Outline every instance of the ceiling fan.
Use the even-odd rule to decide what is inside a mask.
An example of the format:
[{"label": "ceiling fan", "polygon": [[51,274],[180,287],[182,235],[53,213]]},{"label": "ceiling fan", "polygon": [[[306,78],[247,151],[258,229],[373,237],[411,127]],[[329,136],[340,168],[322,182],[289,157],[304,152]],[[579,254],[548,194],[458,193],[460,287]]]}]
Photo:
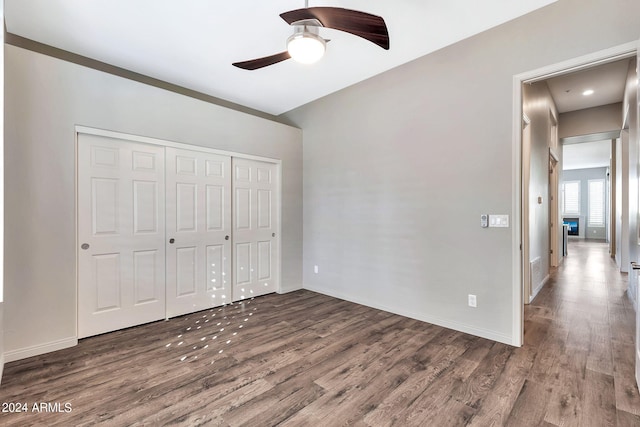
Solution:
[{"label": "ceiling fan", "polygon": [[323,27],[343,31],[363,38],[387,50],[389,49],[389,36],[385,21],[382,17],[359,11],[335,7],[308,7],[308,0],[305,0],[305,8],[290,11],[280,14],[281,18],[294,28],[294,34],[287,39],[287,51],[264,57],[251,60],[233,63],[234,66],[247,70],[256,70],[292,58],[299,62],[308,64],[318,61],[323,55],[328,41],[319,35],[319,28]]}]

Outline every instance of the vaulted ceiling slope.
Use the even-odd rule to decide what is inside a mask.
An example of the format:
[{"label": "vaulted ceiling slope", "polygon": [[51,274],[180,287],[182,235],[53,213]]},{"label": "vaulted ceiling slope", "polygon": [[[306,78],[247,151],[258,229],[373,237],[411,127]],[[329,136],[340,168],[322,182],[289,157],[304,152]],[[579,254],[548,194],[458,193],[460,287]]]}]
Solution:
[{"label": "vaulted ceiling slope", "polygon": [[286,39],[294,31],[278,15],[283,12],[304,7],[304,0],[250,1],[191,0],[187,2],[164,0],[5,0],[6,32],[145,75],[273,115],[278,115],[368,78],[549,4],[556,0],[449,0],[445,1],[405,0],[399,2],[375,0],[311,0],[309,6],[329,6],[359,10],[384,17],[389,31],[391,49],[387,51],[365,40],[340,31],[322,28],[321,35],[330,40],[325,57],[319,62],[310,66],[287,61],[256,71],[243,70],[232,66],[233,62],[265,56],[285,50]]}]

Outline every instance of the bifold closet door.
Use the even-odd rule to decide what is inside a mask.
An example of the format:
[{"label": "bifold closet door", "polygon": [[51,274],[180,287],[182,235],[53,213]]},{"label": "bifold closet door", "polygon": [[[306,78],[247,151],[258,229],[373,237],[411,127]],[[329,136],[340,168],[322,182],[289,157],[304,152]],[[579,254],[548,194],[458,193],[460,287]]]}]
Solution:
[{"label": "bifold closet door", "polygon": [[233,300],[235,301],[275,292],[277,288],[279,269],[278,249],[279,241],[278,231],[279,221],[277,208],[279,201],[277,165],[264,162],[233,158]]},{"label": "bifold closet door", "polygon": [[95,135],[78,134],[78,338],[85,337],[161,319],[165,317],[165,232],[164,209],[165,204],[164,173],[164,148],[162,147]]},{"label": "bifold closet door", "polygon": [[227,156],[166,147],[166,197],[167,201],[166,252],[166,318],[172,317],[201,310],[231,302],[231,179],[231,158]]}]

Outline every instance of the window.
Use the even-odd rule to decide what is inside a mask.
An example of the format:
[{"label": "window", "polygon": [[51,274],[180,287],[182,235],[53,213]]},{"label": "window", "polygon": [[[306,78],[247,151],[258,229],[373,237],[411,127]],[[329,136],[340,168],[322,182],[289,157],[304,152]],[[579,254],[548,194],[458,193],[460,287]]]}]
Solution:
[{"label": "window", "polygon": [[578,215],[580,212],[580,181],[568,181],[563,183],[562,188],[562,208],[563,214],[569,214]]},{"label": "window", "polygon": [[605,227],[605,208],[604,185],[604,180],[602,179],[588,180],[588,225],[596,227]]}]

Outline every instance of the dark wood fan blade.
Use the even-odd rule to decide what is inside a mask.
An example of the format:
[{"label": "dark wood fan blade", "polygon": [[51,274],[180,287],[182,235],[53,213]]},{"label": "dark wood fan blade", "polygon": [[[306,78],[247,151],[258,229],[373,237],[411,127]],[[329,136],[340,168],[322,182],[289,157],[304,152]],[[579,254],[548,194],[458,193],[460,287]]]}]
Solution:
[{"label": "dark wood fan blade", "polygon": [[389,49],[389,36],[385,21],[382,17],[355,10],[331,7],[313,7],[289,11],[281,14],[281,18],[285,20],[290,25],[298,21],[309,19],[316,19],[321,22],[324,27],[335,29],[350,33],[370,41],[387,50]]},{"label": "dark wood fan blade", "polygon": [[278,63],[282,61],[286,60],[290,58],[290,54],[286,51],[273,55],[261,58],[240,62],[233,63],[232,65],[246,70],[254,70]]}]

